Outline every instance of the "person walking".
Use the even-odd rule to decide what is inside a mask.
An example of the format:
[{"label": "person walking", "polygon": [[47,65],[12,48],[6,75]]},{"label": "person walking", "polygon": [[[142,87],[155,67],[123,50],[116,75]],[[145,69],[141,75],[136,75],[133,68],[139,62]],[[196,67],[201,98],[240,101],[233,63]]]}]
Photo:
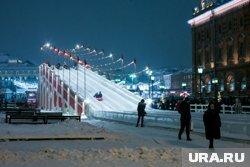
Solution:
[{"label": "person walking", "polygon": [[214,143],[213,145],[214,139],[220,139],[221,135],[220,130],[221,125],[221,121],[220,116],[218,111],[216,111],[216,107],[214,102],[212,101],[211,101],[208,106],[208,108],[206,112],[205,112],[203,116],[203,120],[205,128],[205,135],[207,140],[208,138],[209,142],[209,148],[212,149],[214,148]]},{"label": "person walking", "polygon": [[236,115],[237,114],[241,114],[242,110],[242,106],[239,98],[236,98],[234,106],[235,110]]},{"label": "person walking", "polygon": [[144,99],[142,99],[138,104],[137,110],[138,112],[138,117],[136,127],[138,127],[140,120],[141,118],[141,127],[145,126],[143,125],[144,119],[144,117],[146,114],[145,110],[146,104]]},{"label": "person walking", "polygon": [[179,140],[181,140],[181,136],[185,128],[186,128],[186,136],[188,141],[189,141],[193,140],[190,138],[190,134],[191,118],[190,105],[190,101],[188,97],[186,97],[182,103],[181,101],[180,109],[179,113],[181,114],[180,118],[181,128],[180,128],[178,136]]}]

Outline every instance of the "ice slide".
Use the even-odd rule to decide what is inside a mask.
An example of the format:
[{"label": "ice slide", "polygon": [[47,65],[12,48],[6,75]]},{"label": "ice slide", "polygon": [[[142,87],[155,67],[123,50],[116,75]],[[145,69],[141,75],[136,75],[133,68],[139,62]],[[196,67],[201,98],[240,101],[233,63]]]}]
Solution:
[{"label": "ice slide", "polygon": [[[81,97],[84,97],[84,70],[86,70],[86,97],[90,102],[90,106],[93,111],[97,110],[106,111],[122,111],[120,112],[127,111],[125,112],[132,111],[136,111],[137,106],[138,102],[142,99],[141,97],[133,94],[133,93],[110,81],[96,73],[88,69],[85,69],[81,66],[79,66],[78,75],[78,92]],[[76,70],[72,68],[70,70],[70,85],[75,92],[77,89],[77,70]],[[63,78],[65,83],[69,85],[69,70],[67,69],[56,70],[56,74],[60,73],[59,74],[61,79]],[[103,96],[103,101],[98,101],[93,97],[95,93],[101,91]]]}]

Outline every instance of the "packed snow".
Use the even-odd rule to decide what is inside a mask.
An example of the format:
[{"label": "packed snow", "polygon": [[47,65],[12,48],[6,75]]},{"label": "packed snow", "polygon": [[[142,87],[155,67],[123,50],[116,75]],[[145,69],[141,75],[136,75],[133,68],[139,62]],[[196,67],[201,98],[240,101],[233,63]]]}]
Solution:
[{"label": "packed snow", "polygon": [[86,122],[79,122],[75,120],[68,120],[61,122],[50,124],[4,124],[4,116],[2,116],[0,127],[0,134],[1,138],[0,147],[0,166],[8,167],[15,166],[26,167],[41,166],[66,166],[91,166],[95,167],[102,166],[163,166],[167,163],[172,164],[169,166],[177,166],[180,162],[176,159],[176,155],[179,149],[175,149],[156,147],[151,147],[141,144],[137,147],[130,147],[127,142],[130,142],[130,137],[125,137],[124,135],[112,132],[103,128],[92,125]]},{"label": "packed snow", "polygon": [[[70,166],[75,167],[85,166],[96,167],[103,166],[119,167],[127,166],[146,167],[181,166],[181,147],[194,148],[207,147],[207,142],[204,137],[196,134],[192,134],[193,140],[191,143],[185,140],[180,141],[176,139],[177,131],[169,129],[148,127],[146,123],[146,127],[135,127],[135,124],[123,124],[115,122],[110,122],[95,120],[83,120],[79,122],[75,120],[67,120],[63,122],[57,122],[49,124],[8,124],[4,123],[4,114],[1,114],[0,118],[0,167],[11,167],[15,166],[24,167],[51,167],[57,166],[66,167]],[[219,147],[231,147],[244,148],[249,147],[249,143],[236,143],[229,141],[216,141],[215,145]]]}]

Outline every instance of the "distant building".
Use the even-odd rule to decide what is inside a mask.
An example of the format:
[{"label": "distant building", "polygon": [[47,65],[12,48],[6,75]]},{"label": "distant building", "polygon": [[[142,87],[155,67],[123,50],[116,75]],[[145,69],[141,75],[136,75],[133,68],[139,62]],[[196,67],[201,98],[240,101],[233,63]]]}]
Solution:
[{"label": "distant building", "polygon": [[177,96],[184,96],[184,94],[190,96],[192,92],[192,69],[190,68],[191,69],[186,69],[166,75],[163,76],[166,89],[167,90],[169,94],[174,94]]},{"label": "distant building", "polygon": [[190,95],[192,88],[191,90],[192,86],[192,70],[190,69],[185,69],[187,70],[183,70],[172,74],[171,77],[171,91],[176,92],[176,94],[180,96],[184,96],[184,92],[188,94],[189,95]]},{"label": "distant building", "polygon": [[29,61],[23,61],[19,59],[15,58],[12,57],[7,54],[0,54],[0,88],[1,92],[6,92],[6,90],[12,91],[13,96],[14,95],[20,93],[24,93],[27,91],[37,91],[38,85],[38,66],[35,65]]},{"label": "distant building", "polygon": [[164,84],[166,89],[169,90],[171,89],[171,75],[173,74],[166,74],[168,75],[163,75]]},{"label": "distant building", "polygon": [[[200,0],[200,6],[194,9],[193,18],[187,22],[191,25],[192,31],[192,49],[193,53],[192,57],[193,73],[192,92],[197,97],[201,96],[206,98],[213,97],[217,98],[219,93],[226,99],[233,97],[240,97],[243,101],[249,100],[250,90],[250,0],[219,0],[215,1],[209,0],[210,1]],[[202,68],[203,72],[199,75],[198,68]]]},{"label": "distant building", "polygon": [[6,80],[17,79],[21,80],[21,79],[25,80],[32,79],[37,79],[38,81],[38,67],[29,61],[23,61],[19,59],[8,56],[10,55],[4,54],[0,54],[0,80]]}]

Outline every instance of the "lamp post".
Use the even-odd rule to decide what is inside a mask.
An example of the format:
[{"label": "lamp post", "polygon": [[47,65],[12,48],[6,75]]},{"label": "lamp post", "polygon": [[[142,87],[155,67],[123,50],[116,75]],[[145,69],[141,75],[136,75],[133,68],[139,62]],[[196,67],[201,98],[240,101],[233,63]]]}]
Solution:
[{"label": "lamp post", "polygon": [[86,65],[84,65],[84,98],[86,101]]},{"label": "lamp post", "polygon": [[71,71],[70,69],[71,67],[71,60],[73,60],[73,58],[71,54],[70,55],[68,65],[68,69],[69,71],[68,76],[69,74],[68,79],[68,102],[67,106],[68,108],[67,112],[71,111],[70,110],[70,89],[71,83],[70,85],[71,78],[70,77],[71,73],[70,75]]},{"label": "lamp post", "polygon": [[76,92],[78,97],[78,73],[80,61],[80,58],[78,56],[77,60],[77,64],[76,68],[77,72],[77,87]]},{"label": "lamp post", "polygon": [[198,71],[200,79],[200,99],[201,101],[202,93],[202,85],[201,78],[203,71],[203,70],[202,66],[199,66],[198,69]]},{"label": "lamp post", "polygon": [[212,83],[214,86],[214,98],[217,99],[217,89],[218,77],[217,79],[216,77],[212,79]]},{"label": "lamp post", "polygon": [[148,95],[150,98],[150,81],[152,74],[152,70],[150,70],[147,66],[146,71],[147,76],[148,74],[148,91],[149,91]]},{"label": "lamp post", "polygon": [[70,79],[71,81],[70,75],[71,61],[72,60],[73,60],[72,54],[71,56],[70,54],[69,63],[69,68],[68,66],[69,74],[69,78],[68,76],[69,80],[68,79],[69,83],[69,89],[70,87]]},{"label": "lamp post", "polygon": [[154,76],[151,76],[151,84],[152,82],[151,90],[152,88],[151,94],[152,92],[151,98],[153,98],[153,85],[155,78]]}]

